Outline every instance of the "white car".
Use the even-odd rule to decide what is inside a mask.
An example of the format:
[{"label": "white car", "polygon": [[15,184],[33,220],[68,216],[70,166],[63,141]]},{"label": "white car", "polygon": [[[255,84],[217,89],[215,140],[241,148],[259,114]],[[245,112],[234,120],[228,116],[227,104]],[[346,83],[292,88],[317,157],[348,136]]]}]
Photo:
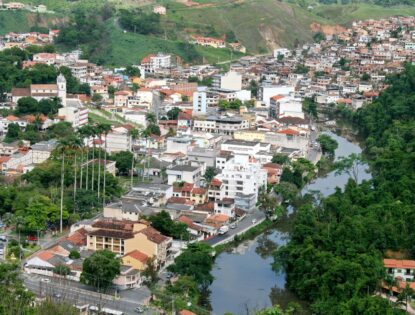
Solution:
[{"label": "white car", "polygon": [[42,282],[46,283],[50,283],[51,282],[50,279],[46,278],[42,278],[41,281]]},{"label": "white car", "polygon": [[252,220],[252,224],[254,224],[258,221],[255,219],[254,219]]}]

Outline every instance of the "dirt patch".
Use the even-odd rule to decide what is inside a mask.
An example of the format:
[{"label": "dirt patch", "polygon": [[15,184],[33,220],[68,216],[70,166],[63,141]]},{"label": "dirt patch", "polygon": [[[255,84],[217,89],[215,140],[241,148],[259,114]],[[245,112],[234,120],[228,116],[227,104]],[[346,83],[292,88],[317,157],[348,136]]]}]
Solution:
[{"label": "dirt patch", "polygon": [[261,35],[265,42],[268,49],[271,50],[280,47],[280,36],[282,32],[282,30],[275,26],[267,24],[261,24],[258,29]]},{"label": "dirt patch", "polygon": [[41,15],[39,16],[35,14],[28,14],[27,19],[28,25],[36,25],[36,24],[42,27],[47,27],[58,26],[64,24],[69,21],[69,17],[62,18],[58,18],[54,17],[55,18],[43,16]]},{"label": "dirt patch", "polygon": [[347,29],[344,27],[340,25],[333,25],[321,24],[314,22],[310,24],[310,30],[315,33],[317,32],[321,32],[325,34],[326,35],[333,35],[342,33],[346,31]]}]

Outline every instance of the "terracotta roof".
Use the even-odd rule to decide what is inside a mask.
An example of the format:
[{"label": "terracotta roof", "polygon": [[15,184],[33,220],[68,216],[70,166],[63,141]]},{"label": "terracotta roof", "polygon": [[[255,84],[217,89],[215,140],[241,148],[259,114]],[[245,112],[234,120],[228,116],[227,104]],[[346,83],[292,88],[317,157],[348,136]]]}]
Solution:
[{"label": "terracotta roof", "polygon": [[12,96],[16,96],[27,97],[31,96],[30,88],[13,88],[11,92]]},{"label": "terracotta roof", "polygon": [[270,163],[272,162],[263,164],[263,167],[266,168],[270,168],[281,169],[282,167],[281,165],[276,163]]},{"label": "terracotta roof", "polygon": [[286,129],[278,131],[278,133],[282,134],[291,135],[299,135],[299,132],[291,129]]},{"label": "terracotta roof", "polygon": [[149,258],[146,254],[138,250],[134,250],[124,255],[124,257],[127,256],[129,256],[143,263],[146,263]]},{"label": "terracotta roof", "polygon": [[183,192],[189,192],[193,189],[194,185],[195,184],[188,183],[184,183],[182,187],[181,187]]},{"label": "terracotta roof", "polygon": [[387,268],[392,268],[411,269],[415,269],[415,260],[406,260],[388,259],[384,259],[384,266]]},{"label": "terracotta roof", "polygon": [[229,220],[229,216],[228,216],[224,214],[216,214],[208,218],[209,221],[223,222],[227,222]]},{"label": "terracotta roof", "polygon": [[194,210],[198,211],[202,211],[213,212],[214,210],[214,202],[207,202],[209,203],[202,204],[195,206],[195,208]]},{"label": "terracotta roof", "polygon": [[183,215],[184,216],[180,216],[177,220],[178,221],[185,224],[190,228],[194,230],[198,230],[199,232],[203,228],[195,224],[194,223],[191,219]]},{"label": "terracotta roof", "polygon": [[74,233],[67,237],[67,240],[75,245],[80,246],[86,245],[87,239],[87,233],[86,229],[82,228],[78,230],[74,232]]},{"label": "terracotta roof", "polygon": [[139,233],[143,234],[151,241],[157,244],[160,244],[168,240],[168,237],[167,237],[163,235],[158,231],[152,227],[148,227],[140,231]]},{"label": "terracotta roof", "polygon": [[181,315],[197,315],[197,314],[192,312],[188,310],[182,310],[178,313]]},{"label": "terracotta roof", "polygon": [[138,222],[135,221],[123,220],[101,220],[94,222],[91,227],[98,228],[108,229],[115,230],[128,230],[132,231],[133,229],[133,224]]},{"label": "terracotta roof", "polygon": [[279,94],[279,95],[272,96],[271,99],[278,101],[279,100],[284,98],[285,96]]},{"label": "terracotta roof", "polygon": [[45,261],[47,261],[53,257],[55,256],[50,252],[48,251],[42,251],[40,252],[35,256]]},{"label": "terracotta roof", "polygon": [[89,235],[94,236],[110,237],[114,238],[125,239],[129,239],[134,237],[134,233],[131,231],[122,231],[114,230],[98,229],[100,230],[93,231],[88,233]]},{"label": "terracotta roof", "polygon": [[199,195],[203,195],[207,192],[206,189],[197,187],[196,187],[192,189],[192,193],[195,194]]},{"label": "terracotta roof", "polygon": [[187,198],[181,197],[172,197],[170,198],[169,198],[167,202],[170,203],[181,204],[192,205],[193,203],[192,201],[185,199]]},{"label": "terracotta roof", "polygon": [[216,178],[212,179],[211,184],[211,185],[216,186],[221,186],[222,184],[222,183],[219,179]]}]

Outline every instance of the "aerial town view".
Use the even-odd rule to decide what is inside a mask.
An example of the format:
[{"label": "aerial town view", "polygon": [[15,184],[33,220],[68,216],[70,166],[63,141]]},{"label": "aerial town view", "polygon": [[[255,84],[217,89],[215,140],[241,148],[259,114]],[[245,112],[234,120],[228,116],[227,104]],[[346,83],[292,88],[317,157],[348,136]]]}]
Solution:
[{"label": "aerial town view", "polygon": [[0,0],[0,315],[131,315],[136,314],[211,315],[354,315],[415,314],[415,64],[415,0],[119,0]]}]

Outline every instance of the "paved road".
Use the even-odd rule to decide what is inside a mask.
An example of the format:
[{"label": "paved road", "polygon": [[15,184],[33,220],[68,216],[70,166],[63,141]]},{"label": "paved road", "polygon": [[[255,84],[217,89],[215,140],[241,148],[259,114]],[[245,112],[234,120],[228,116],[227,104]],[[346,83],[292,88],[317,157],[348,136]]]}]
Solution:
[{"label": "paved road", "polygon": [[[129,297],[116,297],[112,295],[102,294],[92,291],[87,290],[80,288],[84,285],[74,282],[49,278],[51,281],[47,283],[41,281],[42,278],[48,278],[37,275],[32,275],[24,274],[24,284],[29,290],[40,296],[47,296],[57,301],[63,301],[63,300],[72,304],[83,305],[87,304],[97,306],[99,306],[121,311],[127,315],[136,314],[134,309],[142,303],[142,297],[140,297],[140,290],[146,290],[143,288],[128,291]],[[150,310],[143,313],[147,315],[156,314],[155,311]]]},{"label": "paved road", "polygon": [[249,227],[253,225],[253,221],[255,218],[256,222],[258,222],[263,219],[265,218],[265,214],[261,211],[257,211],[251,214],[247,214],[242,220],[238,222],[237,227],[234,229],[230,229],[226,234],[222,235],[218,235],[206,241],[209,245],[213,246],[223,241],[228,239],[231,240],[235,235],[240,233],[245,230]]}]

